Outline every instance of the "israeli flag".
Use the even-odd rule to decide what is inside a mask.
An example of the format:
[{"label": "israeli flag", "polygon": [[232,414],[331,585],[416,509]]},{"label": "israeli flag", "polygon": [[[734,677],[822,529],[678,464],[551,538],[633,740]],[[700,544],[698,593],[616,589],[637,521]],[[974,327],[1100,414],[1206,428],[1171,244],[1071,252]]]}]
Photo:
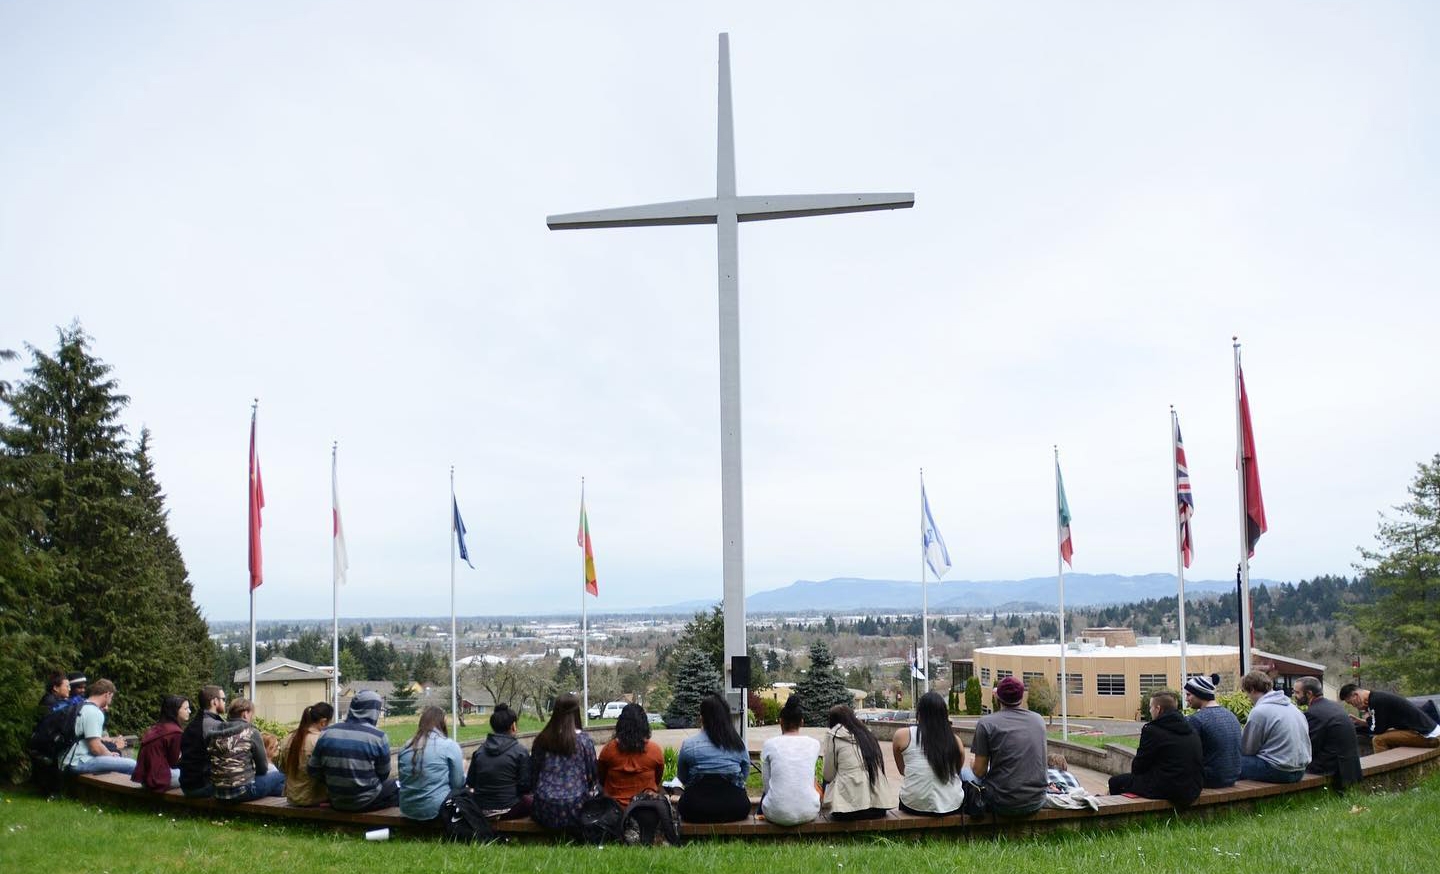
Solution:
[{"label": "israeli flag", "polygon": [[952,566],[945,543],[934,522],[922,480],[922,503],[923,513],[922,546],[926,562],[937,579],[942,578]]}]

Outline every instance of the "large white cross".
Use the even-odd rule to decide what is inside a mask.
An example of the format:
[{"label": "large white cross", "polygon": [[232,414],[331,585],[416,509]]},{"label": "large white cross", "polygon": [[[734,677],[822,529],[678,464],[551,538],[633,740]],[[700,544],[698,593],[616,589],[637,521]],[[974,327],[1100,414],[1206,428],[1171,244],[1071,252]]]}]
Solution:
[{"label": "large white cross", "polygon": [[[728,34],[719,35],[719,73],[717,165],[717,193],[714,197],[548,216],[547,225],[551,230],[696,224],[717,224],[721,425],[722,529],[723,542],[722,563],[726,688],[735,688],[748,683],[748,678],[730,677],[731,657],[746,655],[739,322],[738,309],[738,222],[742,222],[910,207],[915,203],[913,193],[878,193],[748,196],[737,195]],[[740,726],[745,725],[742,699]]]}]

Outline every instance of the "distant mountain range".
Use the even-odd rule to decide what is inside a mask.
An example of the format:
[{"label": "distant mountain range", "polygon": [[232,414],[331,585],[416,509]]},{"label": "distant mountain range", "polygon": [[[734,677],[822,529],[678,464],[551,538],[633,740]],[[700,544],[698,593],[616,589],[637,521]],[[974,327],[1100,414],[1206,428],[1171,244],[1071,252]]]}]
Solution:
[{"label": "distant mountain range", "polygon": [[[914,581],[836,578],[822,581],[800,580],[782,588],[754,593],[746,598],[746,613],[853,612],[913,611],[922,608],[921,583]],[[932,613],[999,610],[1056,609],[1058,605],[1057,581],[1053,576],[1020,580],[948,581],[928,584],[928,599]],[[1133,576],[1073,573],[1065,576],[1066,607],[1085,607],[1134,602],[1176,594],[1176,576],[1162,573]],[[1187,595],[1234,592],[1235,580],[1186,580]],[[714,601],[692,601],[632,612],[683,613],[708,608]],[[1276,585],[1272,580],[1251,579],[1251,585]]]}]

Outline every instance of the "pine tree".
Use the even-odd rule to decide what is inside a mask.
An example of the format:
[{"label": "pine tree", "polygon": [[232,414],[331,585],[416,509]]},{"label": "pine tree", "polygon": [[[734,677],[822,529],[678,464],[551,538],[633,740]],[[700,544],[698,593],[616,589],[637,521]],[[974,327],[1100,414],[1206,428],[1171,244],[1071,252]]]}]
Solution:
[{"label": "pine tree", "polygon": [[1365,572],[1375,596],[1374,604],[1355,608],[1355,622],[1365,638],[1364,651],[1370,659],[1366,669],[1367,675],[1395,685],[1406,694],[1422,694],[1440,688],[1440,452],[1428,464],[1422,463],[1409,489],[1411,500],[1395,508],[1399,518],[1382,518],[1377,535],[1378,549],[1361,549]]},{"label": "pine tree", "polygon": [[[163,694],[189,693],[209,675],[210,646],[205,625],[195,607],[180,552],[168,530],[163,498],[150,461],[148,434],[132,449],[118,417],[129,399],[120,393],[110,367],[89,352],[90,339],[76,324],[61,330],[54,356],[30,347],[33,362],[24,380],[5,396],[13,424],[0,426],[0,441],[6,461],[4,488],[27,556],[43,555],[53,574],[34,575],[22,582],[14,604],[31,611],[41,599],[52,606],[27,622],[55,643],[48,651],[36,650],[23,661],[38,679],[46,669],[81,669],[92,677],[108,677],[120,688],[108,718],[111,730],[139,730],[151,721]],[[37,662],[37,658],[66,660],[53,666]]]},{"label": "pine tree", "polygon": [[824,726],[827,722],[827,714],[830,708],[839,704],[850,704],[853,699],[824,640],[818,640],[810,646],[811,663],[808,673],[796,686],[795,694],[799,695],[805,724],[811,726]]},{"label": "pine tree", "polygon": [[675,662],[676,666],[673,683],[674,694],[664,714],[667,725],[680,725],[688,720],[688,726],[699,725],[699,708],[701,700],[707,695],[719,692],[723,682],[720,672],[714,667],[708,654],[700,649],[689,647],[681,651]]}]

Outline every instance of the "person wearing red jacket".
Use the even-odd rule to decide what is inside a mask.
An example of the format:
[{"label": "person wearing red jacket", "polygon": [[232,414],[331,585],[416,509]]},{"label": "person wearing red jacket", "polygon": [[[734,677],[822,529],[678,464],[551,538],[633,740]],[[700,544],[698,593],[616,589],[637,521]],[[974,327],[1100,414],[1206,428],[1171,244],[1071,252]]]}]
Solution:
[{"label": "person wearing red jacket", "polygon": [[182,696],[170,695],[163,698],[159,722],[149,728],[142,737],[135,770],[131,773],[131,779],[153,791],[162,792],[179,786],[179,769],[181,738],[184,723],[189,721],[191,710],[190,702]]}]

